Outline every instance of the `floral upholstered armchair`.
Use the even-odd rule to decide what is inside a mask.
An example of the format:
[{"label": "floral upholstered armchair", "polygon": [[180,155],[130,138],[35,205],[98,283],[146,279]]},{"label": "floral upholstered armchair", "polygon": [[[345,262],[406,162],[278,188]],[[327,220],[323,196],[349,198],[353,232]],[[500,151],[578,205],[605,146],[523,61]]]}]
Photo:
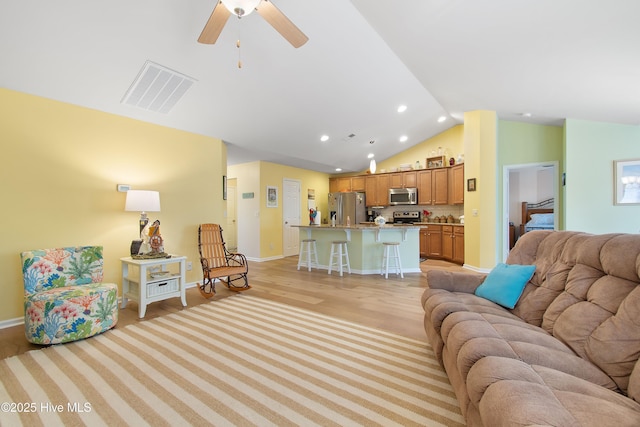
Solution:
[{"label": "floral upholstered armchair", "polygon": [[25,334],[29,342],[46,345],[62,343],[82,339],[98,334],[115,326],[118,319],[117,284],[103,283],[103,246],[86,246],[26,251],[21,254],[25,296]]}]

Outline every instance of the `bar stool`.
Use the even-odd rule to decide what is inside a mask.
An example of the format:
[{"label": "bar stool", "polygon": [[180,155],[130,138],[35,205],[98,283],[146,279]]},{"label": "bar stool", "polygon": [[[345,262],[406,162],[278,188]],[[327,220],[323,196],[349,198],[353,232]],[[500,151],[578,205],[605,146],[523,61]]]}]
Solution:
[{"label": "bar stool", "polygon": [[[304,239],[301,243],[297,268],[299,271],[301,266],[305,264],[310,272],[312,267],[319,268],[319,266],[317,254],[316,239]],[[312,261],[312,255],[315,258]]]},{"label": "bar stool", "polygon": [[[400,274],[400,278],[404,278],[402,269],[401,265],[400,254],[399,250],[400,244],[399,242],[383,242],[384,247],[383,258],[382,262],[381,275],[384,274],[386,280],[388,277],[390,260],[394,259],[394,266],[396,270],[396,275]],[[392,249],[393,254],[389,253]]]},{"label": "bar stool", "polygon": [[348,273],[351,274],[348,252],[347,247],[347,241],[333,241],[331,247],[329,267],[328,274],[331,274],[334,263],[334,257],[335,259],[335,263],[340,276],[343,276],[343,267],[347,266]]}]

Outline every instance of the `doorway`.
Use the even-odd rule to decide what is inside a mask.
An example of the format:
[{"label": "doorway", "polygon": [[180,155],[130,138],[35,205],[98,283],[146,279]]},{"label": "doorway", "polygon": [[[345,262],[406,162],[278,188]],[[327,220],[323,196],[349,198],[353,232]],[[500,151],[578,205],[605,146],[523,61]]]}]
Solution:
[{"label": "doorway", "polygon": [[225,242],[228,250],[232,252],[237,252],[237,179],[235,178],[227,180],[227,205],[225,235]]},{"label": "doorway", "polygon": [[505,261],[510,251],[510,223],[515,229],[515,240],[519,237],[520,224],[522,224],[521,211],[522,202],[534,203],[551,198],[554,200],[554,229],[558,228],[558,199],[559,195],[558,170],[558,161],[513,165],[504,165],[503,172],[503,261]]},{"label": "doorway", "polygon": [[292,226],[300,224],[300,212],[301,182],[298,180],[283,178],[283,257],[297,255],[299,251],[299,229]]}]

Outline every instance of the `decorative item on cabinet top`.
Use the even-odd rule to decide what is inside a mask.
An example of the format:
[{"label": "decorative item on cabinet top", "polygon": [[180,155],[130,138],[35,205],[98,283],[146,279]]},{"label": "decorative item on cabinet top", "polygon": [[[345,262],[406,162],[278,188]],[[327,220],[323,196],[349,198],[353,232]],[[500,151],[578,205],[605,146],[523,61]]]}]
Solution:
[{"label": "decorative item on cabinet top", "polygon": [[433,168],[445,167],[446,157],[444,156],[436,156],[434,157],[430,157],[426,158],[426,166],[428,169]]}]

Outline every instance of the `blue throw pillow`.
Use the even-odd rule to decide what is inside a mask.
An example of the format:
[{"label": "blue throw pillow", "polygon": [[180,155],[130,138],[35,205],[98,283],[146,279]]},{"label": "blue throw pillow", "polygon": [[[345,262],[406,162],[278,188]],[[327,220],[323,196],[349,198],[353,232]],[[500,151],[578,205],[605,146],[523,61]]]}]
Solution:
[{"label": "blue throw pillow", "polygon": [[476,289],[475,294],[510,309],[514,308],[523,291],[525,286],[534,274],[535,270],[535,266],[531,265],[526,265],[506,264],[500,263],[492,270],[481,285]]}]

